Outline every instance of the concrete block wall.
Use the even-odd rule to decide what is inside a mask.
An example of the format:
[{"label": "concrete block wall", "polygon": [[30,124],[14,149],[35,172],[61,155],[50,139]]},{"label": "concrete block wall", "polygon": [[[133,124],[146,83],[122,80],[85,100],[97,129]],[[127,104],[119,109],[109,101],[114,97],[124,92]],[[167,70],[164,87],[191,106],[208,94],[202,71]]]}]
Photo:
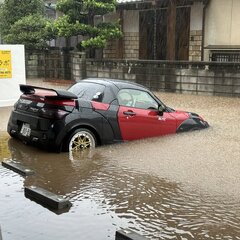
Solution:
[{"label": "concrete block wall", "polygon": [[26,51],[25,54],[26,72],[26,77],[29,78],[40,78],[44,76],[45,76],[45,55],[42,53],[38,51],[33,51],[35,52],[30,51]]},{"label": "concrete block wall", "polygon": [[139,57],[139,33],[137,32],[125,32],[124,35],[124,58],[127,59],[138,59]]},{"label": "concrete block wall", "polygon": [[26,74],[27,78],[38,78],[59,79],[66,79],[70,78],[69,72],[67,66],[69,63],[69,57],[70,56],[65,53],[63,53],[58,50],[54,50],[50,51],[26,51],[25,57],[26,59]]},{"label": "concrete block wall", "polygon": [[230,69],[221,65],[220,63],[202,63],[193,62],[195,63],[188,62],[184,63],[177,62],[155,61],[102,61],[87,60],[87,66],[86,64],[87,77],[93,77],[116,78],[135,82],[143,85],[151,89],[151,90],[184,93],[194,94],[227,96],[236,97],[240,97],[240,68],[233,65]]},{"label": "concrete block wall", "polygon": [[[123,38],[123,58],[126,59],[138,59],[139,57],[139,33],[135,32],[125,32]],[[112,40],[108,42],[106,47],[103,50],[103,58],[106,59],[117,59],[118,53],[117,55],[118,47],[117,40]]]},{"label": "concrete block wall", "polygon": [[189,48],[189,61],[201,61],[202,43],[202,30],[192,30],[190,31]]},{"label": "concrete block wall", "polygon": [[81,52],[73,52],[75,53],[71,53],[71,67],[70,65],[71,73],[71,79],[75,81],[78,81],[86,77],[86,54]]},{"label": "concrete block wall", "polygon": [[118,79],[135,80],[135,75],[131,74],[128,74],[128,67],[123,64],[115,64],[114,61],[110,62],[107,62],[103,64],[102,63],[101,61],[96,62],[93,60],[87,60],[86,63],[86,77],[91,78],[91,77],[96,78],[107,78]]},{"label": "concrete block wall", "polygon": [[117,55],[117,40],[110,40],[112,41],[108,41],[107,45],[103,50],[103,58],[110,59],[116,59]]},{"label": "concrete block wall", "polygon": [[227,96],[234,97],[240,97],[240,72],[235,72],[235,70],[231,73],[224,70],[214,69],[195,69],[190,67],[187,69],[175,69],[166,67],[161,69],[152,69],[151,73],[148,73],[147,76],[142,75],[137,75],[135,79],[142,79],[137,82],[147,86],[148,87],[153,90],[158,90],[172,92],[185,93],[205,95]]},{"label": "concrete block wall", "polygon": [[85,54],[78,52],[54,52],[46,56],[46,53],[28,53],[26,60],[26,70],[28,78],[34,78],[39,77],[43,78],[66,79],[77,81],[87,77],[98,77],[118,79],[128,80],[142,84],[151,89],[155,90],[196,94],[234,96],[240,97],[240,63],[201,62],[197,61],[182,62],[174,61],[163,61],[151,60],[147,61],[130,59],[119,60],[109,59],[102,60],[98,59],[86,59]]},{"label": "concrete block wall", "polygon": [[80,79],[85,78],[86,75],[85,70],[86,68],[85,53],[75,52],[62,51],[58,50],[52,50],[50,51],[26,51],[26,74],[27,78],[36,78],[55,79],[74,80],[76,81]]}]

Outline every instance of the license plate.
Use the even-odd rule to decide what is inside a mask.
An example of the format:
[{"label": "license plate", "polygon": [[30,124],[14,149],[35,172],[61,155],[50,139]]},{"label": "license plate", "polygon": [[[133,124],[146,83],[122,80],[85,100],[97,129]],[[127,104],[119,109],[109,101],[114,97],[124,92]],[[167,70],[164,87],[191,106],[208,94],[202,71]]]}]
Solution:
[{"label": "license plate", "polygon": [[22,127],[20,133],[22,135],[26,137],[29,137],[31,133],[31,129],[29,124],[25,123],[22,125]]}]

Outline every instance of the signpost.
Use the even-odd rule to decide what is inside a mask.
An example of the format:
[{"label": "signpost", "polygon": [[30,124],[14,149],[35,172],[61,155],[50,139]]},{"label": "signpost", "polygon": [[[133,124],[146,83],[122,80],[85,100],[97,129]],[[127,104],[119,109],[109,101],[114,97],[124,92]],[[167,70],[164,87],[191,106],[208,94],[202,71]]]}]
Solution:
[{"label": "signpost", "polygon": [[11,51],[9,50],[0,50],[0,79],[3,78],[12,78],[12,68]]}]

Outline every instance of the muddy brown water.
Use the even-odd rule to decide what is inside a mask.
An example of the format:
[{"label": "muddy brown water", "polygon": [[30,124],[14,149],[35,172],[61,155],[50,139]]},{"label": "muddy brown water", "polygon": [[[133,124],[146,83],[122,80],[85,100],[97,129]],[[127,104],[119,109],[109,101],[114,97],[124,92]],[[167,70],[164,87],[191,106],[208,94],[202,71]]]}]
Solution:
[{"label": "muddy brown water", "polygon": [[[158,93],[163,101],[173,108],[187,110],[199,113],[208,121],[212,128],[206,130],[137,141],[121,144],[100,147],[70,159],[68,153],[57,154],[44,152],[15,140],[9,138],[5,130],[0,131],[0,160],[9,159],[14,159],[37,172],[34,176],[24,178],[13,172],[0,166],[0,223],[4,240],[36,239],[35,240],[69,239],[73,240],[78,239],[99,240],[114,239],[115,231],[124,228],[129,228],[150,239],[240,239],[240,99],[204,96]],[[57,214],[24,197],[24,186],[37,185],[69,199],[74,204],[67,213]],[[10,111],[0,109],[1,118],[8,115]]]}]

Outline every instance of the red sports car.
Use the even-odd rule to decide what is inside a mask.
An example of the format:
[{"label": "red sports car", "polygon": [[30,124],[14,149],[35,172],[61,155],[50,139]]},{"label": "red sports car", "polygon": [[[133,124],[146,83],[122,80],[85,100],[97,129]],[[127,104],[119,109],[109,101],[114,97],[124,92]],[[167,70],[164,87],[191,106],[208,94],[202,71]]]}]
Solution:
[{"label": "red sports car", "polygon": [[151,137],[155,137],[168,134],[203,129],[209,126],[207,122],[197,114],[183,111],[177,111],[167,106],[156,97],[153,93],[143,86],[135,83],[121,80],[105,79],[85,79],[73,85],[67,90],[57,90],[25,85],[20,85],[20,89],[23,93],[15,105],[8,123],[8,133],[13,137],[21,139],[22,141],[46,148],[52,151],[77,151],[101,145]]}]

